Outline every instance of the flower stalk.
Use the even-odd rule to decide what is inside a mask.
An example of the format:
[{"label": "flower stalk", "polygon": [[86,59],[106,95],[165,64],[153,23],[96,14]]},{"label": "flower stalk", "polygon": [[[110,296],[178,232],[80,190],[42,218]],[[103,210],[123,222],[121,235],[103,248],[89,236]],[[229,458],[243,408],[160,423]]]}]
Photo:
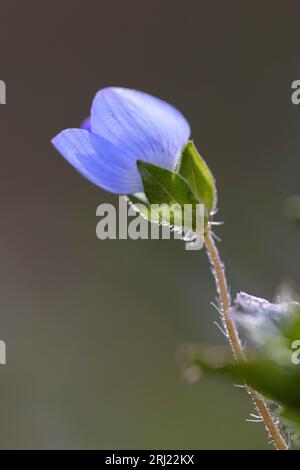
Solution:
[{"label": "flower stalk", "polygon": [[[208,255],[211,264],[216,286],[218,292],[221,312],[226,334],[230,343],[235,359],[239,362],[247,360],[239,337],[238,332],[230,313],[231,300],[228,289],[227,282],[222,261],[221,260],[215,243],[212,234],[210,226],[208,226],[205,233],[205,242]],[[277,450],[289,450],[288,444],[286,442],[279,427],[278,426],[275,418],[269,409],[264,399],[256,392],[248,387],[246,388],[259,413],[264,423],[266,428],[272,439]]]}]

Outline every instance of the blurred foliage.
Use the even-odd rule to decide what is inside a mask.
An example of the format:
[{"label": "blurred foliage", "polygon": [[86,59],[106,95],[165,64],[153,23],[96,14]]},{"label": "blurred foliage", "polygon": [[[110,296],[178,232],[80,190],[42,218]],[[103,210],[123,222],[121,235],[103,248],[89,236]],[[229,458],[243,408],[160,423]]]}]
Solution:
[{"label": "blurred foliage", "polygon": [[300,225],[300,196],[298,195],[294,195],[286,199],[284,206],[284,212],[287,217],[299,223]]},{"label": "blurred foliage", "polygon": [[235,380],[245,383],[263,395],[266,399],[276,403],[279,416],[283,424],[289,427],[294,435],[300,437],[300,304],[296,302],[287,302],[276,304],[240,292],[236,298],[232,311],[232,315],[245,332],[250,347],[247,347],[247,362],[240,363],[232,362],[232,358],[224,350],[216,349],[206,349],[194,351],[187,361],[188,367],[197,367],[200,371],[228,376]]},{"label": "blurred foliage", "polygon": [[[182,227],[183,217],[184,210],[184,226],[190,228],[194,231],[197,231],[197,215],[198,211],[197,204],[204,204],[205,212],[205,219],[204,224],[207,225],[209,216],[213,211],[216,204],[216,191],[214,179],[208,167],[196,149],[192,141],[189,141],[183,150],[180,159],[177,172],[171,171],[143,161],[138,161],[137,164],[143,183],[147,200],[137,195],[128,195],[128,200],[132,204],[134,209],[142,215],[153,222]],[[191,208],[190,215],[187,211],[186,205],[190,205]]]}]

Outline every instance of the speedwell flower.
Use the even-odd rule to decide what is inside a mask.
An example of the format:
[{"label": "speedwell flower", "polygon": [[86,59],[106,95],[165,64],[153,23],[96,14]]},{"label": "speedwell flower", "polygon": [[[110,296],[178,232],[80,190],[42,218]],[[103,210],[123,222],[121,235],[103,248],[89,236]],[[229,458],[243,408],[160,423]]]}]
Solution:
[{"label": "speedwell flower", "polygon": [[137,160],[141,160],[169,170],[175,170],[182,150],[190,136],[190,128],[188,123],[181,113],[174,107],[159,99],[138,91],[122,88],[104,88],[97,93],[92,104],[90,117],[82,124],[81,129],[66,129],[53,138],[52,142],[56,149],[87,179],[106,190],[118,194],[132,194],[144,191],[142,181],[137,168]]}]

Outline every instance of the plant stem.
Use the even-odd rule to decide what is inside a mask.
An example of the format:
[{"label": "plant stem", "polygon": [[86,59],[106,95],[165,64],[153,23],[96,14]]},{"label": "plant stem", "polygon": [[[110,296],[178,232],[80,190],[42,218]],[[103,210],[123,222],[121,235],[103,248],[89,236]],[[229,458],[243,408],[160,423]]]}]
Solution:
[{"label": "plant stem", "polygon": [[[246,357],[234,322],[231,317],[230,311],[231,301],[228,289],[223,265],[220,258],[217,248],[213,239],[210,226],[209,225],[205,233],[205,241],[208,254],[212,266],[212,270],[216,285],[219,297],[222,316],[226,332],[235,358],[238,362],[245,361]],[[264,423],[266,428],[273,440],[277,450],[288,450],[288,446],[278,426],[274,417],[270,411],[264,399],[256,392],[247,387],[247,389]]]}]

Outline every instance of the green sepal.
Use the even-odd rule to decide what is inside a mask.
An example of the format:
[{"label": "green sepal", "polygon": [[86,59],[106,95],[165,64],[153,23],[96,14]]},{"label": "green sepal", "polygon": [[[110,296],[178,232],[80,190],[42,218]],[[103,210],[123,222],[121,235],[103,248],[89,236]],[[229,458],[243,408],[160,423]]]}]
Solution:
[{"label": "green sepal", "polygon": [[203,158],[199,154],[193,142],[194,141],[189,141],[182,151],[178,172],[188,183],[196,199],[205,205],[208,215],[212,214],[216,208],[217,200],[217,193],[214,178],[209,168]]},{"label": "green sepal", "polygon": [[[138,160],[137,163],[138,169],[142,179],[145,193],[151,206],[156,205],[160,206],[164,204],[174,209],[167,217],[162,209],[158,207],[158,212],[154,217],[159,217],[159,221],[171,225],[177,226],[176,221],[178,217],[183,214],[183,210],[184,206],[189,204],[191,208],[191,216],[189,221],[185,220],[185,225],[189,225],[194,230],[196,230],[196,217],[198,213],[198,205],[202,202],[197,200],[187,181],[180,175],[176,173],[146,162]],[[203,224],[206,226],[208,221],[206,216]]]}]

